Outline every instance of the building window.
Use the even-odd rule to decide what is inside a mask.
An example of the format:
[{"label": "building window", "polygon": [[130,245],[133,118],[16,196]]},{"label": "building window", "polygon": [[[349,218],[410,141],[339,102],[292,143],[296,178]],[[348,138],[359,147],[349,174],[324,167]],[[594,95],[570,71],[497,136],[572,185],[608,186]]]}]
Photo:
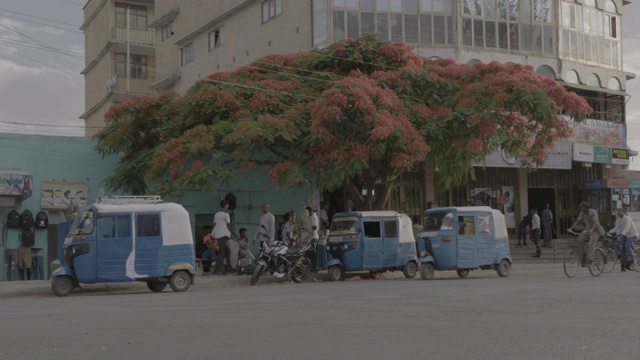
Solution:
[{"label": "building window", "polygon": [[120,3],[116,3],[115,7],[116,15],[116,25],[119,27],[127,27],[127,7],[129,10],[129,27],[133,29],[147,30],[147,8],[144,6],[129,5]]},{"label": "building window", "polygon": [[262,3],[262,22],[264,23],[276,16],[281,14],[282,8],[281,4],[282,0],[264,0]]},{"label": "building window", "polygon": [[222,26],[214,30],[209,33],[209,51],[219,47],[224,44],[224,27]]},{"label": "building window", "polygon": [[195,52],[194,43],[192,42],[185,46],[180,49],[180,54],[181,66],[183,66],[194,61],[195,59]]},{"label": "building window", "polygon": [[[450,2],[439,0],[364,0],[360,1],[352,0],[330,0],[331,35],[333,42],[349,38],[356,38],[369,33],[377,33],[382,40],[401,41],[414,44],[454,44],[452,6]],[[318,20],[325,21],[324,8],[326,8],[326,1],[314,0],[314,14],[318,14]]]},{"label": "building window", "polygon": [[585,1],[580,5],[565,0],[562,4],[561,19],[561,57],[567,59],[590,63],[594,63],[615,68],[621,68],[621,53],[619,18],[615,11],[615,6],[607,8],[606,3],[604,11],[597,8],[595,1]]},{"label": "building window", "polygon": [[[148,75],[148,60],[147,56],[131,54],[130,57],[130,72],[129,74],[130,78],[147,79]],[[120,77],[127,77],[127,55],[123,53],[115,53],[115,59],[116,75]]]},{"label": "building window", "polygon": [[174,34],[173,28],[173,24],[171,23],[166,25],[161,28],[161,33],[162,41],[164,41],[170,37]]},{"label": "building window", "polygon": [[312,7],[313,5],[313,45],[315,46],[324,43],[328,41],[328,7],[327,0],[313,0]]}]

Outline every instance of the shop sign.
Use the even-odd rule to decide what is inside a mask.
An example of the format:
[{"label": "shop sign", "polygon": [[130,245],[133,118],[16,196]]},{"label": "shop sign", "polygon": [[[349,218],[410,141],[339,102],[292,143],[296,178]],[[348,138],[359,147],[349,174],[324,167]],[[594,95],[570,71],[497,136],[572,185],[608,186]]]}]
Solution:
[{"label": "shop sign", "polygon": [[625,188],[629,187],[628,180],[624,179],[607,179],[606,182],[607,188]]},{"label": "shop sign", "polygon": [[[547,152],[545,162],[538,168],[547,169],[571,169],[571,143],[567,141],[556,141],[553,149]],[[472,165],[478,167],[490,167],[513,168],[523,167],[521,161],[502,150],[498,150],[486,156],[483,160],[472,162]]]},{"label": "shop sign", "polygon": [[561,115],[565,121],[569,123],[573,129],[573,132],[570,140],[575,143],[585,143],[593,145],[613,147],[626,147],[627,131],[625,124],[593,119],[586,119],[580,122],[576,122],[570,117],[565,115]]},{"label": "shop sign", "polygon": [[573,143],[573,160],[581,162],[588,162],[590,163],[594,161],[594,146],[589,144]]},{"label": "shop sign", "polygon": [[597,163],[601,163],[610,164],[612,163],[612,155],[611,148],[607,147],[595,146],[593,146],[594,152],[594,157],[593,161]]},{"label": "shop sign", "polygon": [[640,180],[628,180],[628,187],[631,188],[640,188]]},{"label": "shop sign", "polygon": [[601,180],[591,180],[583,183],[583,189],[587,189],[591,190],[595,189],[599,189],[603,188],[602,184],[603,185]]},{"label": "shop sign", "polygon": [[629,165],[630,163],[630,156],[629,151],[630,150],[626,149],[613,148],[612,151],[612,163],[614,164]]}]

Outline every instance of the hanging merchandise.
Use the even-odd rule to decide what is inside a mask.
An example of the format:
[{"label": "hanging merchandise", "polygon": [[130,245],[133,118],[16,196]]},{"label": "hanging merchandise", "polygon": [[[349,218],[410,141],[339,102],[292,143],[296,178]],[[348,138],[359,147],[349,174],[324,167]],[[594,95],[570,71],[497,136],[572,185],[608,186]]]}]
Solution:
[{"label": "hanging merchandise", "polygon": [[35,223],[35,228],[38,229],[47,229],[48,227],[49,222],[47,213],[41,210],[36,214]]},{"label": "hanging merchandise", "polygon": [[22,246],[25,247],[31,247],[35,245],[35,235],[33,231],[29,229],[23,229],[21,234],[21,238]]},{"label": "hanging merchandise", "polygon": [[9,228],[20,228],[20,213],[16,210],[14,209],[9,212],[7,218],[7,222],[6,227]]},{"label": "hanging merchandise", "polygon": [[34,227],[35,223],[33,215],[31,211],[27,209],[25,209],[20,215],[20,227],[24,229],[30,229]]}]

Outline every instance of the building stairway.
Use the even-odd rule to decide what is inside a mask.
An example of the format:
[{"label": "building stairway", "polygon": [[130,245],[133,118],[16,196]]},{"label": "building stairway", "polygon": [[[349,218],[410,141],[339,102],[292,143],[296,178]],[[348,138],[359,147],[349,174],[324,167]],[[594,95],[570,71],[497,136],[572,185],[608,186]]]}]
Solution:
[{"label": "building stairway", "polygon": [[[536,250],[535,245],[530,241],[527,242],[528,248],[524,247],[516,248],[517,240],[513,239],[510,239],[510,251],[513,262],[523,263],[524,262],[538,263],[561,262],[563,261],[565,253],[568,247],[568,238],[553,239],[555,245],[550,248],[546,248],[542,247],[541,258],[534,258]],[[544,239],[540,239],[540,243],[542,243]]]}]

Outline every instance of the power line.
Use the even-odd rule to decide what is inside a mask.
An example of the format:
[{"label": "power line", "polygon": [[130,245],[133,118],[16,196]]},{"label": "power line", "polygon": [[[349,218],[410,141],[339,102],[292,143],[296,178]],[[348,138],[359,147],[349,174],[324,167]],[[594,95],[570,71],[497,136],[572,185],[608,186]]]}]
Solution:
[{"label": "power line", "polygon": [[[71,26],[77,28],[81,27],[80,26],[75,24],[71,24],[58,21],[40,17],[30,15],[22,13],[4,9],[0,9],[0,12],[6,12],[19,15],[37,19],[55,23]],[[15,18],[13,18],[23,21],[29,21],[25,19]],[[35,23],[37,24],[46,25],[46,24],[39,23]],[[81,31],[74,31],[77,32],[82,33]],[[3,16],[10,17],[10,16],[3,15]],[[54,27],[50,25],[46,26]],[[69,30],[67,29],[62,29],[65,30]]]}]

